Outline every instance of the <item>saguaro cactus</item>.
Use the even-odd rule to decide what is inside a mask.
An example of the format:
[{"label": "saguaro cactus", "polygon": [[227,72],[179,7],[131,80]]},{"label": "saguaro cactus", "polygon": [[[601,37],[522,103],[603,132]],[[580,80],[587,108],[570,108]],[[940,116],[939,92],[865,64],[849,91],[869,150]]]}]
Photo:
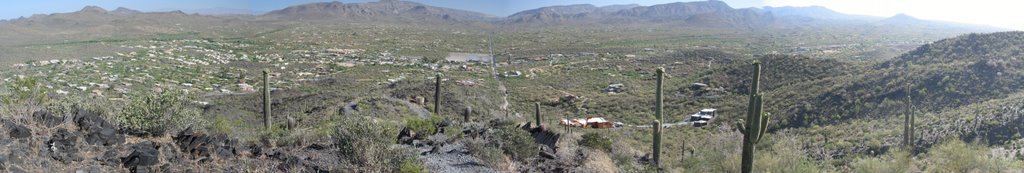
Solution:
[{"label": "saguaro cactus", "polygon": [[909,84],[906,89],[907,99],[907,112],[905,113],[904,132],[904,144],[906,149],[912,153],[915,148],[913,138],[914,140],[914,117],[912,109],[912,102],[910,94],[910,89]]},{"label": "saguaro cactus", "polygon": [[264,124],[266,129],[270,129],[272,125],[271,118],[271,111],[270,88],[269,75],[270,71],[268,69],[264,69],[266,70],[263,70],[263,86],[262,90],[263,90],[262,96],[263,102],[263,112]]},{"label": "saguaro cactus", "polygon": [[440,115],[440,111],[441,101],[440,96],[441,98],[441,90],[442,74],[438,72],[435,76],[435,83],[434,102],[434,114]]},{"label": "saguaro cactus", "polygon": [[464,116],[464,122],[470,122],[471,117],[472,113],[472,107],[468,107],[467,105],[465,112],[463,116]]},{"label": "saguaro cactus", "polygon": [[659,67],[656,71],[657,78],[656,85],[656,102],[655,115],[657,120],[662,121],[663,121],[663,84],[664,72],[664,68]]},{"label": "saguaro cactus", "polygon": [[654,134],[653,136],[654,140],[653,149],[653,162],[656,166],[660,166],[661,140],[661,135],[663,116],[663,88],[664,68],[660,67],[656,69],[656,79],[655,114],[655,123],[653,129]]},{"label": "saguaro cactus", "polygon": [[652,149],[653,151],[652,156],[653,164],[660,167],[661,139],[662,124],[660,120],[654,120],[654,121],[653,127],[652,125],[654,141],[653,139]]},{"label": "saguaro cactus", "polygon": [[759,62],[755,61],[753,64],[754,71],[751,86],[747,117],[744,126],[744,122],[736,123],[741,132],[744,136],[743,140],[742,163],[741,168],[743,173],[748,173],[752,171],[752,166],[754,159],[755,144],[762,138],[767,128],[767,124],[769,119],[770,113],[763,113],[763,104],[762,95],[758,92],[761,66]]},{"label": "saguaro cactus", "polygon": [[540,104],[541,103],[537,102],[535,104],[535,120],[537,127],[541,127],[542,126],[541,115],[542,117],[540,110]]}]

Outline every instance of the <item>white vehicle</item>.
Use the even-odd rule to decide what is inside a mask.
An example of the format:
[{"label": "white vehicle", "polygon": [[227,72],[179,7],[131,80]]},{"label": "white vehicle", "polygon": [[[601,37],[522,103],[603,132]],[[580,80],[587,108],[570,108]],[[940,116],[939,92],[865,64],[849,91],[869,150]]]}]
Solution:
[{"label": "white vehicle", "polygon": [[690,121],[710,120],[717,116],[716,113],[716,109],[702,109],[701,111],[697,113],[690,116]]}]

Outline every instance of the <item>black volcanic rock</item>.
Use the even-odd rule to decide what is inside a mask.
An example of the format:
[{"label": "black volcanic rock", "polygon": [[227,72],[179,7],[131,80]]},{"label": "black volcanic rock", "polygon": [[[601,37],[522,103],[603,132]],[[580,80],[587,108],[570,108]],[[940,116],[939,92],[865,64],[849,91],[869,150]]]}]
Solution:
[{"label": "black volcanic rock", "polygon": [[34,120],[38,123],[40,123],[48,127],[53,127],[60,124],[64,121],[63,117],[58,117],[47,111],[37,111],[32,114],[33,120]]},{"label": "black volcanic rock", "polygon": [[124,167],[134,170],[138,170],[140,167],[149,166],[155,165],[159,163],[159,157],[160,153],[156,145],[150,141],[143,141],[143,142],[136,144],[132,146],[132,153],[126,157],[122,159],[122,163]]},{"label": "black volcanic rock", "polygon": [[115,126],[96,114],[85,110],[79,110],[74,120],[75,124],[79,126],[79,130],[85,135],[85,141],[90,144],[108,146],[116,144],[124,143],[125,140],[124,135],[118,133],[118,127]]},{"label": "black volcanic rock", "polygon": [[74,134],[69,132],[65,129],[59,129],[46,143],[49,149],[52,158],[65,163],[81,161],[82,159],[78,154],[78,148],[76,145],[78,136]]},{"label": "black volcanic rock", "polygon": [[178,145],[182,152],[190,154],[194,158],[204,157],[208,157],[213,150],[212,143],[213,139],[211,137],[204,134],[193,132],[192,128],[188,128],[181,131],[172,138]]},{"label": "black volcanic rock", "polygon": [[4,125],[8,128],[9,132],[8,134],[10,137],[18,139],[30,137],[32,133],[31,130],[26,127],[25,126],[16,124],[10,121],[5,121]]}]

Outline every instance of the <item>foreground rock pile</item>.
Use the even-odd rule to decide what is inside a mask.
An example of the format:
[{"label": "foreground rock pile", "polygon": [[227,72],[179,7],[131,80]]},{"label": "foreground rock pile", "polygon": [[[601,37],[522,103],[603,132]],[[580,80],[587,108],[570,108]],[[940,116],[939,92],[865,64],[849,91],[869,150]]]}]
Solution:
[{"label": "foreground rock pile", "polygon": [[57,115],[44,111],[34,112],[30,117],[17,119],[9,118],[0,119],[2,126],[0,136],[0,172],[247,172],[251,171],[264,172],[345,172],[345,168],[338,168],[336,152],[332,144],[311,143],[306,146],[271,146],[259,143],[244,143],[228,137],[204,134],[190,128],[166,135],[158,136],[134,136],[117,126],[107,121],[99,115],[88,111],[81,111],[68,115]]}]

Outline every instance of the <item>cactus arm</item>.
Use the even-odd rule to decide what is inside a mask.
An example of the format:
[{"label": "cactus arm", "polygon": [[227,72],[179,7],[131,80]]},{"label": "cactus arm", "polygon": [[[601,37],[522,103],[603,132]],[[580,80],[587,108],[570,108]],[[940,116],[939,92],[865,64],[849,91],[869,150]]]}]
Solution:
[{"label": "cactus arm", "polygon": [[763,115],[760,126],[760,130],[758,134],[757,139],[755,142],[759,142],[760,140],[766,132],[766,131],[770,117],[770,113],[765,113],[765,115]]},{"label": "cactus arm", "polygon": [[654,120],[654,124],[653,131],[654,140],[652,145],[653,154],[652,152],[654,164],[658,167],[660,162],[661,148],[661,137],[662,123],[658,120]]},{"label": "cactus arm", "polygon": [[742,119],[741,119],[736,122],[736,126],[738,130],[741,134],[746,135],[746,128],[744,126],[745,121]]}]

